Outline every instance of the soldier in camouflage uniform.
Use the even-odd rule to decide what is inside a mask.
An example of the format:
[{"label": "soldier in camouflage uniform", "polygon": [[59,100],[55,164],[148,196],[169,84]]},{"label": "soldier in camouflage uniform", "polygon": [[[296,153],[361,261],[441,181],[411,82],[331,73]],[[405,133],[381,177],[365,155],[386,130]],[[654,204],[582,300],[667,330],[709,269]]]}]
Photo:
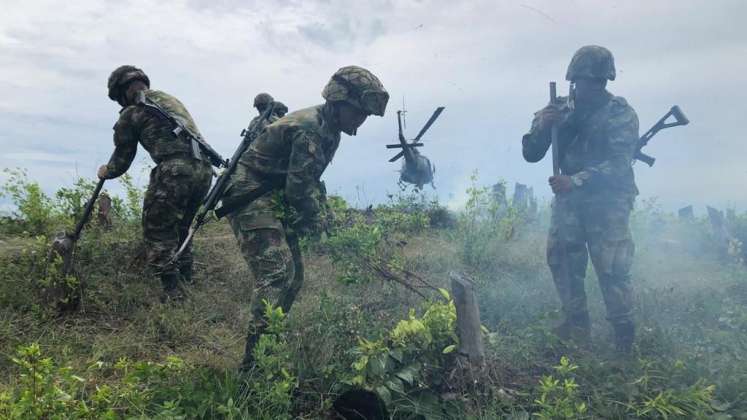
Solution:
[{"label": "soldier in camouflage uniform", "polygon": [[[148,76],[141,70],[132,66],[121,66],[112,73],[108,81],[109,97],[123,107],[114,129],[115,150],[109,162],[98,169],[98,176],[103,179],[112,179],[120,176],[126,172],[135,158],[138,142],[149,153],[156,165],[151,172],[149,185],[144,196],[142,222],[147,261],[154,273],[160,277],[164,290],[161,300],[182,298],[182,282],[192,281],[192,257],[190,249],[183,253],[176,267],[169,263],[180,243],[184,238],[199,206],[211,185],[212,171],[209,161],[204,157],[195,156],[189,134],[200,136],[199,131],[192,118],[181,102],[172,96],[161,91],[151,90]],[[179,135],[174,134],[175,120],[186,128]],[[162,110],[169,115],[154,113],[154,106]]]},{"label": "soldier in camouflage uniform", "polygon": [[353,65],[337,70],[322,93],[326,103],[294,112],[267,126],[242,156],[226,190],[224,202],[258,189],[268,182],[274,190],[232,212],[228,217],[237,240],[254,278],[254,295],[251,302],[252,321],[249,327],[242,370],[250,369],[253,365],[252,352],[266,326],[263,310],[264,299],[288,312],[303,282],[303,265],[298,244],[299,236],[317,234],[324,230],[327,220],[325,189],[320,177],[332,159],[339,144],[341,131],[354,136],[357,129],[370,114],[383,116],[389,96],[380,81],[367,70]]},{"label": "soldier in camouflage uniform", "polygon": [[[258,115],[253,118],[250,122],[249,127],[253,126],[261,117],[261,116],[268,106],[273,105],[273,110],[269,117],[265,121],[260,121],[259,130],[263,129],[267,125],[273,123],[287,114],[288,110],[287,106],[281,102],[275,101],[273,97],[267,93],[259,93],[254,99],[254,108],[258,110]],[[247,129],[244,129],[241,134],[243,137],[246,133]]]},{"label": "soldier in camouflage uniform", "polygon": [[604,47],[586,46],[575,52],[565,78],[573,84],[571,98],[558,98],[561,105],[551,104],[535,114],[531,129],[522,139],[524,158],[529,162],[537,162],[543,158],[551,144],[550,131],[554,123],[558,125],[559,160],[561,175],[551,177],[549,182],[555,195],[546,257],[561,301],[564,320],[558,329],[560,337],[588,341],[590,329],[584,282],[589,256],[597,275],[607,310],[607,319],[613,325],[618,350],[629,353],[634,339],[630,270],[634,252],[634,247],[629,226],[629,217],[638,191],[634,181],[632,162],[638,138],[639,123],[636,113],[624,98],[612,95],[606,89],[607,81],[616,79],[613,55]]}]

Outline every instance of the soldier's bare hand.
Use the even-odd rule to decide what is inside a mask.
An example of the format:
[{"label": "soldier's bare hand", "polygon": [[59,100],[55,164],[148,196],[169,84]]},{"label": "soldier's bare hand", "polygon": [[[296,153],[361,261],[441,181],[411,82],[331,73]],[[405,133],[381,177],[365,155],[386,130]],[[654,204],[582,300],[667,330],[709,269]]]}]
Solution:
[{"label": "soldier's bare hand", "polygon": [[555,105],[548,105],[539,112],[539,124],[541,129],[544,130],[548,129],[554,124],[560,122],[562,115],[560,109]]},{"label": "soldier's bare hand", "polygon": [[548,181],[552,189],[553,193],[558,194],[566,193],[572,190],[574,185],[572,180],[570,176],[565,175],[551,176]]},{"label": "soldier's bare hand", "polygon": [[98,168],[97,175],[100,179],[106,179],[106,176],[108,172],[108,167],[107,165],[103,165]]}]

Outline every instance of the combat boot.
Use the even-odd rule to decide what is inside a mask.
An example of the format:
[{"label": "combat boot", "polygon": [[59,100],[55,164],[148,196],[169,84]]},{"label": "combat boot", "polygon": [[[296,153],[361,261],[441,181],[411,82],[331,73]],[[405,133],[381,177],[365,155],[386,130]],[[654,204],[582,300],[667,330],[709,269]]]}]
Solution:
[{"label": "combat boot", "polygon": [[169,272],[167,273],[161,273],[161,279],[163,290],[160,299],[161,303],[174,302],[179,302],[184,300],[187,297],[182,284],[181,274],[177,272]]},{"label": "combat boot", "polygon": [[615,345],[616,351],[622,354],[630,354],[632,351],[632,347],[635,336],[635,328],[633,322],[622,322],[624,323],[613,324],[613,326],[615,337]]},{"label": "combat boot", "polygon": [[575,314],[571,316],[567,316],[565,321],[554,329],[554,333],[562,340],[567,341],[571,341],[579,345],[587,345],[590,341],[590,321],[588,313]]}]

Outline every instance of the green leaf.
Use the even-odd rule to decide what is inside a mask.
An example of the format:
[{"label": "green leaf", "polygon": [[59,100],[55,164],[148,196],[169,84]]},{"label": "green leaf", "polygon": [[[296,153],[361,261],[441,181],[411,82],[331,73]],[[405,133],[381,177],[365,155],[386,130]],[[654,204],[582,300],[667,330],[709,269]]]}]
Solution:
[{"label": "green leaf", "polygon": [[416,379],[419,375],[421,368],[421,364],[416,362],[404,368],[394,375],[403,381],[410,386],[414,386]]},{"label": "green leaf", "polygon": [[389,390],[386,386],[380,386],[376,388],[376,392],[385,404],[388,405],[390,404],[392,400],[390,391]]},{"label": "green leaf", "polygon": [[391,391],[395,393],[404,394],[405,394],[405,391],[402,380],[396,377],[395,377],[386,382],[385,386]]},{"label": "green leaf", "polygon": [[400,363],[402,363],[404,355],[402,349],[393,349],[389,352],[389,356],[391,357],[395,360]]},{"label": "green leaf", "polygon": [[454,344],[447,346],[443,349],[442,353],[444,354],[448,354],[454,352],[456,348],[456,345]]},{"label": "green leaf", "polygon": [[382,353],[375,356],[369,359],[368,368],[368,372],[372,375],[382,377],[386,374],[386,363],[388,356],[386,353]]},{"label": "green leaf", "polygon": [[450,300],[450,295],[448,291],[446,289],[442,288],[438,288],[438,290],[440,293],[447,301]]}]

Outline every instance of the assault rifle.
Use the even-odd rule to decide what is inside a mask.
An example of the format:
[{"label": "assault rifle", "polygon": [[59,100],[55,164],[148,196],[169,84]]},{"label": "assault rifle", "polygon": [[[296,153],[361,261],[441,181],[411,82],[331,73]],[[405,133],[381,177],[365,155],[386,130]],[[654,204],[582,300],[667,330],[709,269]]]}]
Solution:
[{"label": "assault rifle", "polygon": [[260,134],[264,125],[263,123],[272,115],[275,106],[274,102],[269,104],[260,117],[253,121],[245,131],[242,141],[227,164],[224,170],[217,179],[201,205],[190,228],[186,237],[171,260],[170,264],[176,264],[179,258],[189,245],[197,230],[206,222],[206,218],[209,212],[214,210],[225,192],[230,177],[234,173],[242,154],[246,151],[249,146]]},{"label": "assault rifle", "polygon": [[[662,129],[678,126],[683,126],[688,124],[689,120],[678,106],[675,105],[655,124],[639,139],[634,158],[647,164],[651,167],[655,162],[655,158],[642,152],[641,149],[646,146],[651,138]],[[674,117],[675,122],[668,123],[665,121],[670,117]]]},{"label": "assault rifle", "polygon": [[191,145],[193,157],[199,160],[203,160],[203,154],[205,154],[212,165],[219,168],[227,166],[227,163],[220,154],[211,147],[199,134],[192,131],[178,118],[175,118],[171,113],[164,109],[157,103],[149,99],[142,92],[138,98],[139,103],[149,110],[156,114],[160,118],[169,121],[174,127],[172,131],[175,137],[179,137],[184,132]]}]

